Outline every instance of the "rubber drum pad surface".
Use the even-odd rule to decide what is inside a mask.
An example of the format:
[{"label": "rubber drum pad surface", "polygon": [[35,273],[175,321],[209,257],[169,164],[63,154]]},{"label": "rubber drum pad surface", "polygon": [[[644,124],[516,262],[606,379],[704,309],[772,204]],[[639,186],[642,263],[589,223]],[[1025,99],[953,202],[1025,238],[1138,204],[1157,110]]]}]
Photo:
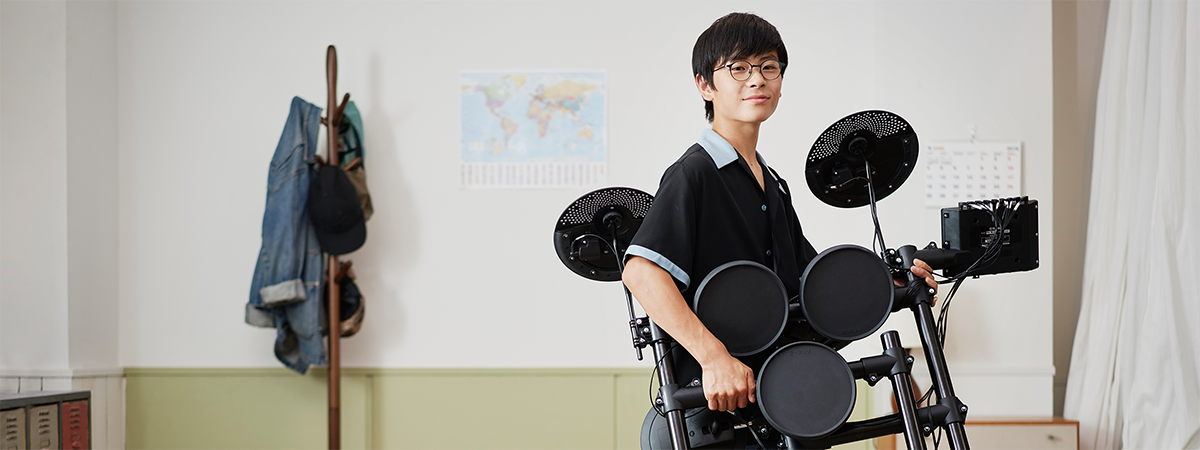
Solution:
[{"label": "rubber drum pad surface", "polygon": [[773,272],[760,264],[750,261],[735,261],[715,268],[698,286],[693,306],[698,318],[726,347],[732,356],[747,356],[763,351],[772,345],[783,331],[788,312],[788,301],[785,287]]},{"label": "rubber drum pad surface", "polygon": [[847,363],[837,352],[822,344],[811,342],[797,342],[780,348],[767,361],[760,372],[757,384],[757,399],[764,415],[774,428],[793,437],[813,439],[823,437],[837,430],[850,417],[856,398],[856,388],[854,378]]}]

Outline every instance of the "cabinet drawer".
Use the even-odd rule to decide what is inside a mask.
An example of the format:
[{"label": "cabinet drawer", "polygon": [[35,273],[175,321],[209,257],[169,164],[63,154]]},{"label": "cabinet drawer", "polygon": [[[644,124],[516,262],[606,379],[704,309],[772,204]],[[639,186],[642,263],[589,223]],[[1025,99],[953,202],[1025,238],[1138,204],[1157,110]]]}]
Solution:
[{"label": "cabinet drawer", "polygon": [[61,421],[62,429],[62,449],[72,450],[89,449],[89,408],[87,400],[82,400],[62,403],[63,408]]},{"label": "cabinet drawer", "polygon": [[29,428],[28,432],[29,448],[37,450],[52,449],[59,449],[59,435],[58,404],[36,406],[29,408]]},{"label": "cabinet drawer", "polygon": [[972,448],[980,450],[997,449],[1078,449],[1077,432],[1077,426],[1062,424],[1040,424],[1000,425],[996,424],[982,425],[975,425],[967,423],[966,429]]},{"label": "cabinet drawer", "polygon": [[27,449],[26,433],[26,410],[23,408],[19,408],[0,411],[0,424],[3,428],[3,437],[0,441],[0,449],[5,450],[23,450]]}]

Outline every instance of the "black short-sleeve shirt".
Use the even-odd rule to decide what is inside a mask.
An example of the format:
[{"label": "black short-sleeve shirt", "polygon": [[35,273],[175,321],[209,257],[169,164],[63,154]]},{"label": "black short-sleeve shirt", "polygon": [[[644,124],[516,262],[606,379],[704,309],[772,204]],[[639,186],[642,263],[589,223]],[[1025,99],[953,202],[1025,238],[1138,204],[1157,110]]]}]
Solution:
[{"label": "black short-sleeve shirt", "polygon": [[[672,275],[690,307],[697,287],[712,270],[725,263],[741,260],[751,260],[773,269],[784,285],[790,298],[798,295],[801,273],[817,253],[802,232],[787,183],[757,155],[758,162],[764,169],[764,188],[760,188],[748,165],[725,139],[711,130],[705,130],[697,143],[689,148],[664,174],[650,210],[626,252],[626,257],[637,256],[650,260]],[[685,385],[701,377],[701,368],[689,354],[677,347],[673,352],[678,383]],[[757,374],[768,354],[764,353],[739,358]],[[751,416],[757,416],[757,408],[743,410]]]},{"label": "black short-sleeve shirt", "polygon": [[787,183],[757,155],[760,166],[764,168],[764,188],[760,188],[748,165],[725,139],[707,128],[697,143],[690,147],[664,174],[650,210],[625,255],[645,257],[667,271],[676,281],[689,305],[701,280],[718,266],[732,261],[751,260],[773,269],[787,289],[789,297],[797,295],[802,271],[817,253],[802,232]]}]

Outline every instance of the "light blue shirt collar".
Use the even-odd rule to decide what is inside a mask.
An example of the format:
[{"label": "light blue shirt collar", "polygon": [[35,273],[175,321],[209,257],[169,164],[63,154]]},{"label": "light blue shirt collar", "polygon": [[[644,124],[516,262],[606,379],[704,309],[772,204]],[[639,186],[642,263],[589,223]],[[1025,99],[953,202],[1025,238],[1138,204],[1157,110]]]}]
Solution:
[{"label": "light blue shirt collar", "polygon": [[722,137],[714,131],[710,129],[705,129],[696,143],[702,146],[713,160],[718,169],[722,168],[738,159],[738,155],[734,147],[730,144]]},{"label": "light blue shirt collar", "polygon": [[[739,157],[734,147],[716,132],[710,129],[705,129],[697,142],[705,149],[716,165],[719,169],[737,160]],[[756,153],[755,157],[765,165],[765,161],[760,154]]]}]

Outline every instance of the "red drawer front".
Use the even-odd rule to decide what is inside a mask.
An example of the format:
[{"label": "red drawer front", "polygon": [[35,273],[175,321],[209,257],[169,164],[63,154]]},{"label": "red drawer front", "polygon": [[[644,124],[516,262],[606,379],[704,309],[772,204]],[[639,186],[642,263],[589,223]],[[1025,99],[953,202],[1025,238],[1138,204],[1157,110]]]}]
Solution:
[{"label": "red drawer front", "polygon": [[63,404],[61,421],[62,427],[62,449],[90,449],[89,442],[90,431],[89,426],[89,408],[87,399],[82,401],[64,402]]}]

